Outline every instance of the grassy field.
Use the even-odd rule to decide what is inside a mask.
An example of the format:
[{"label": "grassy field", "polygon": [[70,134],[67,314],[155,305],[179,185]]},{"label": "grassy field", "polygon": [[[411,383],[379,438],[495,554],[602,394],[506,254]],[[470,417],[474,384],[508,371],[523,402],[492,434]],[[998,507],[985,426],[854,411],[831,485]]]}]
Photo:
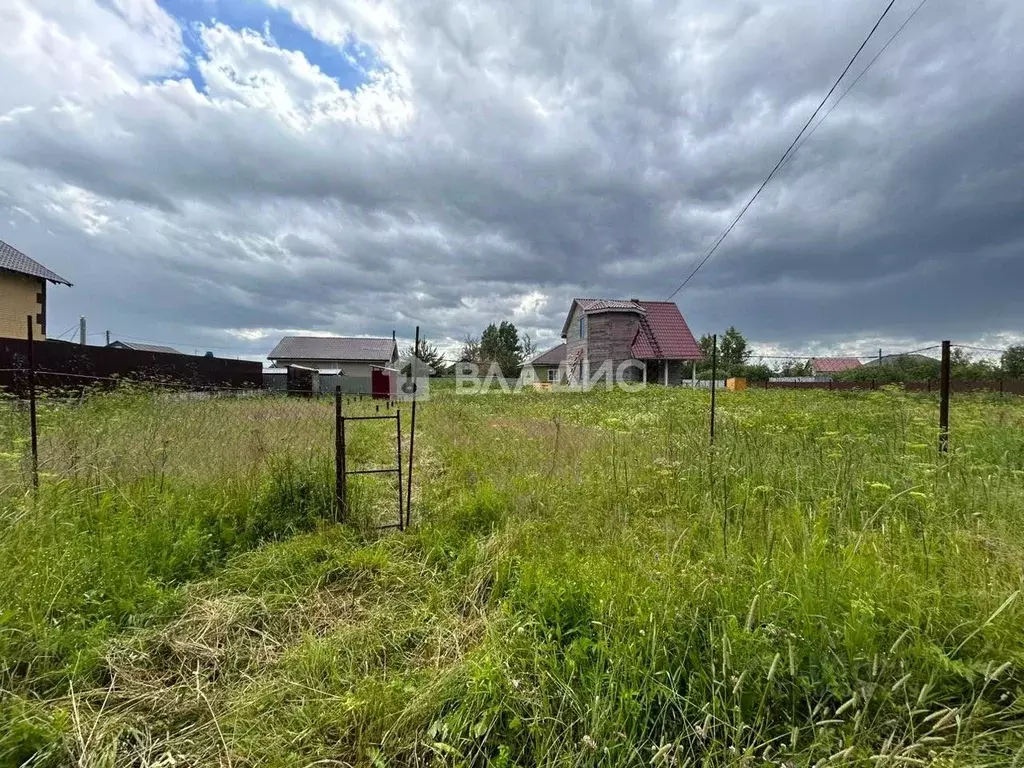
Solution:
[{"label": "grassy field", "polygon": [[[394,487],[388,479],[355,477],[350,525],[333,523],[333,404],[269,398],[191,401],[143,392],[91,397],[76,405],[46,402],[42,418],[42,488],[34,496],[26,486],[24,413],[0,403],[0,764],[107,766],[268,765],[723,766],[727,765],[1024,766],[1024,400],[958,395],[952,409],[954,453],[937,456],[937,400],[889,390],[869,393],[757,391],[720,394],[717,445],[708,446],[708,393],[654,388],[643,392],[458,396],[443,392],[419,408],[414,530],[380,533],[370,527],[394,513]],[[359,421],[349,435],[351,465],[393,464],[394,428]],[[355,414],[374,408],[365,402],[345,404]]]}]

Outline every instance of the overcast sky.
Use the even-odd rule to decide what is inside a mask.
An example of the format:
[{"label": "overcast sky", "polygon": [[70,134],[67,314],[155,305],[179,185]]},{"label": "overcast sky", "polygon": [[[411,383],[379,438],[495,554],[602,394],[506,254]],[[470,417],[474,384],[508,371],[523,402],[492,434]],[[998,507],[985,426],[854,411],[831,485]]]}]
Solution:
[{"label": "overcast sky", "polygon": [[[555,342],[572,296],[663,299],[681,282],[776,162],[882,11],[884,0],[461,0],[4,0],[0,5],[0,237],[75,283],[50,290],[49,329],[54,337],[85,314],[92,333],[172,343],[184,351],[263,356],[285,332],[411,336],[415,324],[444,347],[496,320],[510,319],[544,344]],[[1024,335],[1024,4],[1018,0],[930,0],[763,194],[718,252],[675,299],[697,335],[734,324],[762,349],[847,352],[906,349],[944,338],[1000,346]],[[853,77],[913,10],[919,0],[897,0]]]}]

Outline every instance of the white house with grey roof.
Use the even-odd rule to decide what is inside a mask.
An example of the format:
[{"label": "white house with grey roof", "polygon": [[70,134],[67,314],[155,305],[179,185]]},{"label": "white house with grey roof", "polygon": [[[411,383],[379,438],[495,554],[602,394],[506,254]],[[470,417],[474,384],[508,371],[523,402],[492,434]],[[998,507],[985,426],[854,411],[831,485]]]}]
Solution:
[{"label": "white house with grey roof", "polygon": [[381,338],[285,336],[268,355],[276,370],[285,370],[289,366],[299,366],[316,370],[327,376],[340,377],[338,384],[347,392],[371,392],[371,374],[374,368],[395,368],[398,360],[398,346],[394,339]]}]

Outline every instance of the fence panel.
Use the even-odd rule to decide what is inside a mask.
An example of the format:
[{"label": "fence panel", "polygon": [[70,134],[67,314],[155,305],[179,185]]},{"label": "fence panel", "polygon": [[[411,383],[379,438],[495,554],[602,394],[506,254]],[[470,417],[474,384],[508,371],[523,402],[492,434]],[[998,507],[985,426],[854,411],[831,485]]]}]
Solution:
[{"label": "fence panel", "polygon": [[[49,340],[34,342],[35,366],[40,373],[60,374],[61,378],[51,378],[51,385],[73,386],[75,376],[84,381],[92,376],[95,380],[113,378],[162,382],[202,388],[258,388],[262,386],[262,365],[258,362],[224,359],[220,358],[81,345]],[[23,392],[26,378],[20,374],[28,365],[28,341],[20,339],[0,339],[0,387]]]}]

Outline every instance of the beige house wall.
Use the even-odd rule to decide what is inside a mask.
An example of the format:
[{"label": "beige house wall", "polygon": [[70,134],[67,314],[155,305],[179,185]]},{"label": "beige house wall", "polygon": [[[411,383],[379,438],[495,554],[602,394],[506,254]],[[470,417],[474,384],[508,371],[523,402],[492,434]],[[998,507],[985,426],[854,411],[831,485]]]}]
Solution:
[{"label": "beige house wall", "polygon": [[27,339],[26,316],[32,315],[34,322],[33,336],[38,340],[45,339],[45,326],[38,321],[45,320],[45,280],[12,272],[0,271],[0,338]]}]

